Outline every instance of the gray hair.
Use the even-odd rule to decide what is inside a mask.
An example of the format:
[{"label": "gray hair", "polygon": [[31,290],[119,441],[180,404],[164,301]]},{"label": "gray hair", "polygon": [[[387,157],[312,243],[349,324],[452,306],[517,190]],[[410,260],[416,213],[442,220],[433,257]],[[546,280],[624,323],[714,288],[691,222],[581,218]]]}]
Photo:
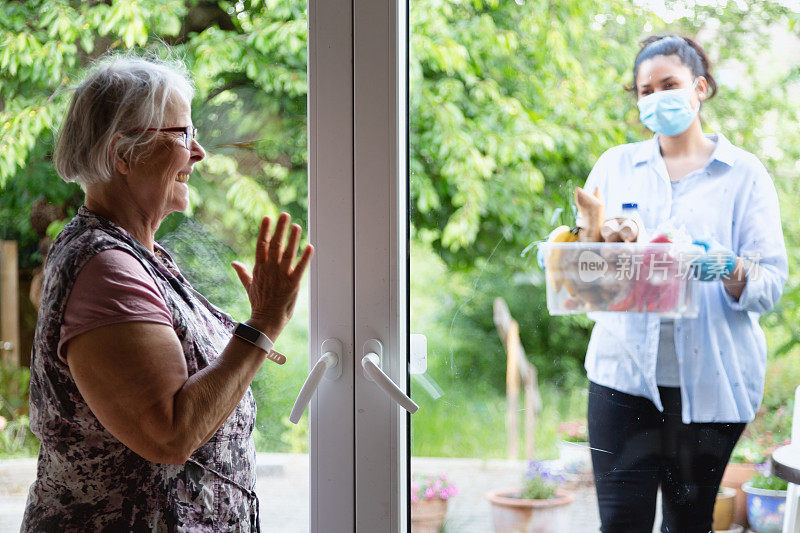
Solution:
[{"label": "gray hair", "polygon": [[114,150],[128,161],[134,161],[134,151],[139,158],[148,151],[137,149],[151,147],[157,133],[142,131],[134,134],[130,130],[144,130],[163,126],[167,105],[176,93],[191,102],[195,89],[182,61],[140,57],[129,53],[107,55],[99,59],[89,71],[83,81],[77,85],[55,146],[54,161],[57,172],[66,182],[78,182],[84,190],[90,184],[110,181],[114,170],[114,155],[111,151],[111,143],[117,133],[123,133]]}]

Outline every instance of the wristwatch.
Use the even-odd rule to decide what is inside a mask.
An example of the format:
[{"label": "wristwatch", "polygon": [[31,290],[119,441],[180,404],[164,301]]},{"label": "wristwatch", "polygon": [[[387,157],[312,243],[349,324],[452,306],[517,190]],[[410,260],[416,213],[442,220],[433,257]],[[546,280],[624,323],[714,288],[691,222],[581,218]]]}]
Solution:
[{"label": "wristwatch", "polygon": [[284,355],[277,352],[272,349],[274,345],[273,341],[265,334],[257,329],[243,323],[239,322],[235,328],[233,334],[243,340],[267,352],[267,358],[279,364],[285,363],[286,359]]}]

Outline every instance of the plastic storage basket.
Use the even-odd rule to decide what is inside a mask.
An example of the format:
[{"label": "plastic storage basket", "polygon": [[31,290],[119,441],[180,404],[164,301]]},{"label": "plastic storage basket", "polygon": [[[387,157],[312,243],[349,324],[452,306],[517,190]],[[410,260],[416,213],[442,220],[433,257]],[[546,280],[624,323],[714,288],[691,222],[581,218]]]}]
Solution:
[{"label": "plastic storage basket", "polygon": [[683,246],[672,243],[592,243],[576,242],[566,243],[546,242],[539,245],[543,248],[548,308],[551,315],[575,314],[596,311],[653,313],[666,318],[692,317],[697,315],[698,303],[694,296],[696,281],[692,276],[691,261],[700,255],[703,249],[694,245]]}]

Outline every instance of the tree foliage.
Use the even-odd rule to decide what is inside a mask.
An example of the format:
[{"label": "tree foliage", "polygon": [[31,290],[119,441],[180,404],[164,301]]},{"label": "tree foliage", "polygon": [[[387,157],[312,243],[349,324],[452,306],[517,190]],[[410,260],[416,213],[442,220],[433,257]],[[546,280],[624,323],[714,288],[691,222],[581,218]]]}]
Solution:
[{"label": "tree foliage", "polygon": [[[565,202],[570,184],[581,185],[597,156],[610,146],[634,139],[635,132],[628,125],[629,107],[620,88],[630,60],[631,45],[639,36],[647,15],[628,2],[529,2],[457,1],[438,0],[411,4],[410,86],[411,90],[411,179],[414,225],[450,263],[469,267],[478,257],[487,257],[502,237],[501,251],[518,251],[545,231],[554,207]],[[592,14],[605,10],[619,13],[628,24],[598,24]]]},{"label": "tree foliage", "polygon": [[[185,60],[198,89],[193,105],[193,116],[209,155],[190,184],[193,214],[238,250],[249,249],[261,216],[276,213],[276,204],[304,222],[306,206],[306,17],[304,3],[270,1],[232,2],[138,0],[103,3],[64,1],[7,2],[0,6],[0,133],[0,174],[2,237],[21,241],[24,265],[33,266],[39,258],[29,218],[31,201],[41,195],[54,203],[67,206],[70,217],[83,199],[77,186],[62,183],[51,164],[54,134],[65,114],[71,92],[68,88],[79,80],[91,60],[107,52],[134,49]],[[175,227],[181,215],[174,215],[162,226],[166,232]]]}]

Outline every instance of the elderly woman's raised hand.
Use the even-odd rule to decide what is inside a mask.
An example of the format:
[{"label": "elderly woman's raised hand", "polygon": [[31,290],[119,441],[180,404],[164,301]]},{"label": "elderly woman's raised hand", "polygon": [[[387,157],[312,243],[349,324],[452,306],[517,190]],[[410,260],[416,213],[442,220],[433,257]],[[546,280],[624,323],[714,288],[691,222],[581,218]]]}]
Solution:
[{"label": "elderly woman's raised hand", "polygon": [[298,224],[292,224],[286,244],[286,231],[291,219],[287,213],[282,213],[278,219],[274,232],[270,238],[271,218],[263,217],[256,245],[255,262],[252,273],[241,263],[233,261],[232,265],[246,290],[251,304],[251,318],[247,323],[263,332],[274,342],[292,316],[301,281],[315,250],[311,245],[306,246],[299,260],[295,261],[298,252],[302,229]]}]

